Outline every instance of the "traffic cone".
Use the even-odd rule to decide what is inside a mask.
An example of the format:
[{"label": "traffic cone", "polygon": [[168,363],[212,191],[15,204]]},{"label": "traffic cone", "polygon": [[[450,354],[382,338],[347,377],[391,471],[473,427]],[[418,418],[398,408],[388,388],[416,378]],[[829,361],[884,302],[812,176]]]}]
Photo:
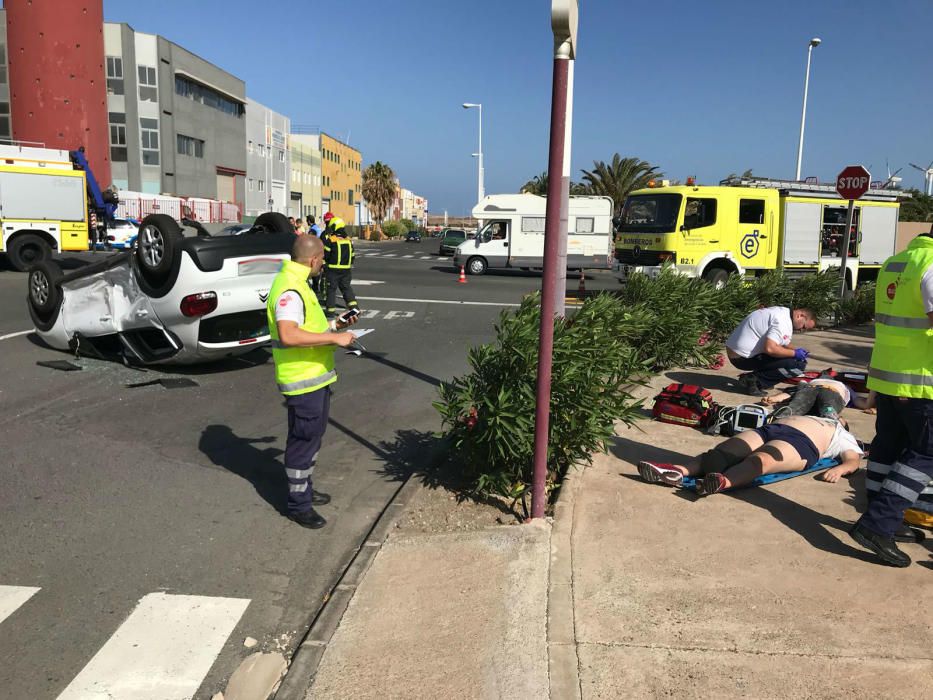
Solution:
[{"label": "traffic cone", "polygon": [[583,270],[581,267],[578,289],[578,295],[581,300],[584,299],[586,291],[585,286],[585,275]]},{"label": "traffic cone", "polygon": [[466,283],[467,281],[465,274],[465,269],[463,265],[461,265],[460,270],[458,282],[461,283]]}]

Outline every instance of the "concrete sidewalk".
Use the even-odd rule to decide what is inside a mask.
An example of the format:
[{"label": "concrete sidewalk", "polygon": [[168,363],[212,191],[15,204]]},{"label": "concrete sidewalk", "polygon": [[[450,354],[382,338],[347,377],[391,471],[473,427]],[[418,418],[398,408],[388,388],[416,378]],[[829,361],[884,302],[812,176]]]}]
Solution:
[{"label": "concrete sidewalk", "polygon": [[[510,526],[467,533],[390,536],[363,580],[324,655],[308,698],[496,698],[514,696],[541,698],[715,697],[920,698],[933,696],[933,562],[930,544],[902,545],[916,563],[907,569],[884,568],[845,534],[863,504],[863,471],[834,485],[805,477],[699,500],[685,492],[640,482],[634,465],[643,458],[675,460],[707,449],[717,440],[686,428],[644,420],[631,430],[621,427],[611,451],[571,478],[556,508],[554,526]],[[803,344],[811,350],[811,367],[864,368],[871,347],[870,332],[810,333]],[[751,402],[731,391],[732,367],[717,372],[675,371],[658,378],[641,393],[647,397],[669,381],[692,381],[709,387],[723,404]],[[847,414],[855,433],[865,441],[873,438],[873,417],[851,410]]]}]

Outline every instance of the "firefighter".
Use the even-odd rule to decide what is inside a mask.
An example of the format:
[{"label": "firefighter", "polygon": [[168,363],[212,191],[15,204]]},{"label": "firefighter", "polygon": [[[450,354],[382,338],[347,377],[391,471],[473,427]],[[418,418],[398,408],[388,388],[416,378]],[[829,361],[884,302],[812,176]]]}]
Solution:
[{"label": "firefighter", "polygon": [[906,249],[886,260],[877,278],[875,306],[875,341],[869,370],[868,387],[877,392],[876,436],[871,448],[866,481],[868,507],[849,533],[856,542],[875,553],[883,563],[898,567],[908,567],[912,559],[897,547],[895,539],[903,539],[905,511],[916,503],[933,478],[933,231],[918,236]]},{"label": "firefighter", "polygon": [[327,321],[308,283],[310,276],[319,272],[324,262],[324,250],[320,239],[314,236],[300,236],[294,243],[290,260],[284,262],[270,289],[267,304],[267,315],[278,389],[284,396],[288,414],[288,434],[284,459],[288,485],[288,517],[302,526],[314,529],[325,526],[326,520],[314,510],[314,505],[325,505],[330,502],[330,495],[313,490],[311,478],[328,420],[331,386],[338,379],[333,365],[335,347],[348,347],[355,339],[353,332],[340,332],[358,319],[351,319],[346,323]]},{"label": "firefighter", "polygon": [[330,316],[336,315],[336,295],[338,286],[348,309],[359,307],[351,285],[352,279],[353,246],[346,234],[346,224],[340,217],[333,216],[329,218],[325,215],[327,226],[324,237],[326,292],[326,313]]}]

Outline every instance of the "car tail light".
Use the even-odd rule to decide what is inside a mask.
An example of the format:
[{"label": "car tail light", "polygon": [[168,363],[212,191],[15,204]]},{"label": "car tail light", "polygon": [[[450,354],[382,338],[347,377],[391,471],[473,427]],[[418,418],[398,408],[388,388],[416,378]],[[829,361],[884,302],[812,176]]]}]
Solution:
[{"label": "car tail light", "polygon": [[180,305],[180,309],[183,315],[187,317],[196,317],[203,316],[212,312],[217,308],[217,294],[212,291],[189,295],[183,298]]}]

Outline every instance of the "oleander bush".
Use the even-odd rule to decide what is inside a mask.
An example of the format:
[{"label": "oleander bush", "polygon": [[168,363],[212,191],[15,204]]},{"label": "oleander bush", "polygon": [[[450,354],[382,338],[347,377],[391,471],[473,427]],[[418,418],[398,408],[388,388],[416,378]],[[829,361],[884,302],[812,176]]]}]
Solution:
[{"label": "oleander bush", "polygon": [[857,287],[851,296],[840,302],[838,312],[839,321],[844,324],[864,324],[874,319],[876,285],[873,281]]}]

